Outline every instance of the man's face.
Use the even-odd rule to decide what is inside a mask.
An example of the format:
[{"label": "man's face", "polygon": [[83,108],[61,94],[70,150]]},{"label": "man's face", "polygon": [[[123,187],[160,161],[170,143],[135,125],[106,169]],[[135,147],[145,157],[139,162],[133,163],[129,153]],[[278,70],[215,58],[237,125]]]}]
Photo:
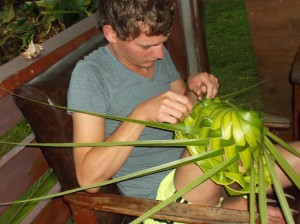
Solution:
[{"label": "man's face", "polygon": [[127,41],[123,41],[118,38],[114,46],[114,52],[116,57],[127,67],[135,71],[137,69],[148,69],[154,66],[156,60],[162,59],[164,56],[163,48],[163,44],[168,38],[168,36],[158,35],[160,36],[153,36],[149,37],[142,33],[140,36],[132,40]]}]

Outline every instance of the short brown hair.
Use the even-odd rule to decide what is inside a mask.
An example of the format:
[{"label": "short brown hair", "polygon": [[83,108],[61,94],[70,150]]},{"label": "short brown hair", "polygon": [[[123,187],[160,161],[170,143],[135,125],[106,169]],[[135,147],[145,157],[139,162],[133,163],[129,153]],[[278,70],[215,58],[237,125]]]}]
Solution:
[{"label": "short brown hair", "polygon": [[139,36],[142,32],[148,36],[163,35],[168,35],[170,32],[173,24],[174,10],[174,5],[173,0],[98,0],[98,10],[100,18],[99,23],[100,26],[109,25],[116,31],[118,38],[125,40],[134,39]]}]

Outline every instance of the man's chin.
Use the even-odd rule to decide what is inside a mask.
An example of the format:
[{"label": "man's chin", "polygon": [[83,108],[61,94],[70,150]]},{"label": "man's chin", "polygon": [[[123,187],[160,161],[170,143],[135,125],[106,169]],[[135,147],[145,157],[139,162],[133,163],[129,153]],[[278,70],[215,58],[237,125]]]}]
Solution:
[{"label": "man's chin", "polygon": [[156,62],[147,62],[149,63],[145,63],[140,66],[141,67],[145,69],[149,69],[153,67],[154,67],[155,63]]}]

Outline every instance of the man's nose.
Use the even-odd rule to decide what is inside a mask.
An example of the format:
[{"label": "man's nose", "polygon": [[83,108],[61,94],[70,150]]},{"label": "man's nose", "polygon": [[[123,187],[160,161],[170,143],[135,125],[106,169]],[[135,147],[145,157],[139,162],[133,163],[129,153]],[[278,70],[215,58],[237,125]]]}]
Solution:
[{"label": "man's nose", "polygon": [[164,58],[163,44],[158,44],[160,45],[155,46],[153,55],[156,59],[160,59]]}]

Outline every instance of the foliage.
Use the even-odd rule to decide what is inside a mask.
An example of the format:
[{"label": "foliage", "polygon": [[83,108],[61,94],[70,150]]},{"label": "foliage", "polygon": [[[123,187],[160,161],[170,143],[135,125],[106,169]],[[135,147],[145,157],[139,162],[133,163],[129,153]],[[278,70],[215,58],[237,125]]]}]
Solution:
[{"label": "foliage", "polygon": [[[211,178],[216,183],[225,186],[230,195],[244,195],[250,192],[250,172],[254,163],[255,169],[255,180],[258,180],[258,168],[260,153],[263,143],[263,123],[259,114],[255,111],[245,111],[226,101],[221,101],[219,97],[212,100],[206,99],[195,105],[193,112],[184,122],[185,126],[199,127],[199,131],[195,133],[190,133],[176,132],[176,137],[180,139],[210,139],[207,145],[199,147],[195,146],[188,146],[191,155],[200,154],[207,151],[223,148],[224,152],[223,155],[195,163],[206,172],[214,167],[221,162],[239,154],[239,160],[230,166]],[[266,172],[265,177],[266,186],[269,187],[271,183],[270,175]],[[235,189],[230,186],[235,182]],[[239,186],[238,190],[236,186]]]},{"label": "foliage", "polygon": [[[58,181],[52,169],[49,169],[36,181],[33,184],[19,199],[19,200],[23,200],[38,197],[47,194],[54,186]],[[13,224],[22,223],[23,219],[34,209],[38,202],[38,201],[29,203],[26,202],[22,203],[13,205],[4,212],[0,217],[0,223]]]},{"label": "foliage", "polygon": [[[205,25],[206,39],[211,72],[218,77],[220,83],[222,83],[219,89],[220,95],[236,91],[247,87],[259,82],[258,74],[257,73],[251,41],[245,4],[245,1],[238,0],[222,1],[216,0],[218,1],[204,1],[205,11],[204,21]],[[263,108],[261,96],[259,88],[255,88],[250,92],[246,93],[235,99],[238,105],[253,109],[263,112]]]},{"label": "foliage", "polygon": [[[22,120],[21,122],[17,124],[14,128],[10,130],[2,136],[0,136],[0,140],[3,141],[8,141],[19,142],[21,141],[27,136],[31,133],[31,129],[27,121],[26,120]],[[12,147],[11,145],[3,144],[0,143],[0,158],[2,158]]]},{"label": "foliage", "polygon": [[0,65],[12,59],[18,55],[26,48],[31,41],[37,44],[39,44],[53,36],[61,31],[95,12],[96,8],[96,4],[95,0],[66,0],[62,1],[58,0],[23,1],[17,1],[8,0],[4,1],[1,1],[2,9],[0,12],[0,20],[1,24],[0,29],[0,46],[1,58]]}]

